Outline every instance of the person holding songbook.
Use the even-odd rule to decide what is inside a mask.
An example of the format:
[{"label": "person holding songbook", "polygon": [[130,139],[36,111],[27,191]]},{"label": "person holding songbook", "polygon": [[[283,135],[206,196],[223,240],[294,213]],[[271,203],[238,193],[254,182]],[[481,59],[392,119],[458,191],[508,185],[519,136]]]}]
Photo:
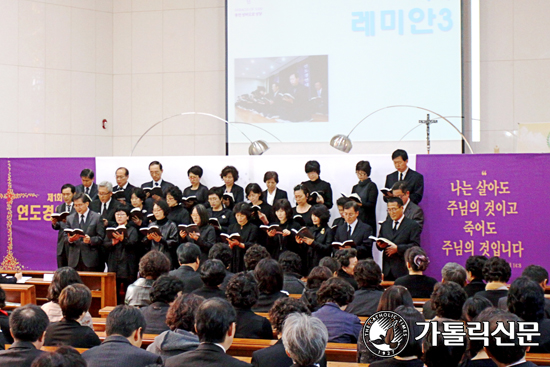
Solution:
[{"label": "person holding songbook", "polygon": [[187,172],[189,180],[191,185],[184,189],[183,196],[187,198],[192,196],[196,196],[196,202],[200,204],[207,205],[208,201],[208,188],[200,182],[203,174],[203,170],[200,166],[196,165],[190,168]]},{"label": "person holding songbook", "polygon": [[306,185],[301,184],[294,187],[294,194],[296,203],[296,207],[293,208],[293,218],[297,221],[303,226],[312,226],[313,224],[311,217],[311,213],[312,205],[308,204],[309,196],[310,192]]},{"label": "person holding songbook", "polygon": [[66,184],[62,186],[61,191],[62,197],[64,202],[56,207],[55,212],[51,217],[52,230],[53,229],[58,231],[57,252],[56,250],[57,258],[57,264],[58,268],[67,266],[68,262],[68,250],[66,247],[63,235],[64,233],[64,229],[67,228],[67,216],[74,213],[73,197],[75,193],[75,187],[71,184]]},{"label": "person holding songbook", "polygon": [[129,178],[129,171],[126,167],[121,167],[116,170],[115,175],[117,185],[112,188],[115,193],[118,191],[123,191],[125,199],[126,205],[130,204],[131,199],[132,191],[135,186],[134,186],[128,182]]},{"label": "person holding songbook", "polygon": [[358,219],[359,213],[359,205],[353,201],[348,201],[344,206],[344,220],[346,221],[338,226],[334,238],[333,246],[336,250],[343,248],[355,248],[357,251],[357,255],[358,259],[372,258],[372,241],[369,237],[373,235],[373,230],[368,224],[364,223]]},{"label": "person holding songbook", "polygon": [[263,193],[263,201],[268,203],[268,204],[273,206],[275,201],[279,199],[288,199],[287,192],[278,188],[277,185],[279,181],[277,172],[273,171],[267,171],[264,176],[264,183],[266,183],[267,189]]},{"label": "person holding songbook", "polygon": [[279,258],[279,254],[287,250],[292,251],[300,255],[300,256],[305,255],[301,246],[296,243],[294,234],[301,229],[300,224],[293,220],[292,209],[290,203],[285,199],[279,199],[275,201],[273,208],[278,221],[272,226],[263,226],[259,228],[266,230],[268,236],[267,238],[266,247],[270,253],[271,257],[276,260]]},{"label": "person holding songbook", "polygon": [[413,170],[408,167],[408,153],[400,148],[392,153],[392,158],[396,171],[386,176],[386,179],[384,187],[389,190],[384,192],[384,201],[387,201],[388,198],[392,196],[391,191],[394,184],[398,181],[406,181],[408,189],[410,190],[410,200],[416,204],[419,204],[423,197],[424,185],[424,180],[423,175]]},{"label": "person holding songbook", "polygon": [[320,179],[320,166],[319,162],[311,160],[307,162],[305,166],[305,171],[309,179],[309,181],[302,182],[304,183],[302,184],[308,187],[310,193],[309,202],[311,204],[324,204],[329,209],[331,209],[333,205],[333,200],[331,184],[327,182]]},{"label": "person holding songbook", "polygon": [[98,199],[98,189],[97,185],[94,181],[95,173],[90,169],[83,169],[80,174],[81,181],[82,183],[75,188],[76,192],[82,192],[90,197],[90,201]]},{"label": "person holding songbook", "polygon": [[318,204],[312,207],[311,215],[313,226],[307,228],[310,232],[298,232],[296,235],[296,242],[299,244],[304,244],[306,247],[306,255],[302,258],[305,270],[304,274],[308,274],[314,267],[318,265],[320,260],[326,256],[330,256],[331,252],[331,245],[333,241],[333,236],[331,228],[327,225],[330,218],[330,212],[323,204]]},{"label": "person holding songbook", "polygon": [[135,186],[132,190],[131,200],[130,201],[132,207],[130,217],[131,222],[138,228],[147,227],[149,223],[148,211],[146,207],[145,208],[146,195],[142,189]]},{"label": "person holding songbook", "polygon": [[[262,200],[262,192],[261,187],[255,183],[251,183],[246,186],[245,191],[247,199],[250,201],[251,205],[252,212],[252,216],[250,221],[254,224],[259,227],[262,225],[267,225],[275,221],[275,217],[272,206],[268,204]],[[267,237],[265,232],[261,230],[260,234],[260,238],[258,240],[259,243],[264,244],[266,243]]]},{"label": "person holding songbook", "polygon": [[191,218],[194,223],[185,228],[181,227],[179,229],[180,242],[189,242],[197,244],[201,250],[200,261],[201,264],[206,261],[210,250],[216,241],[216,232],[213,226],[209,225],[209,218],[207,210],[202,204],[198,204],[192,209]]},{"label": "person holding songbook", "polygon": [[188,210],[182,205],[182,193],[180,189],[176,186],[171,186],[166,192],[166,202],[170,208],[170,213],[167,215],[168,219],[175,223],[177,225],[190,223],[190,219]]},{"label": "person holding songbook", "polygon": [[164,197],[167,190],[171,187],[175,185],[171,183],[162,179],[163,172],[163,168],[162,164],[158,161],[152,161],[149,166],[149,170],[152,181],[147,182],[142,184],[141,187],[143,189],[147,188],[148,189],[153,189],[159,186],[162,190],[162,195],[158,195],[154,194],[152,196],[152,200],[157,200]]},{"label": "person holding songbook", "polygon": [[[235,204],[244,201],[244,192],[243,188],[235,183],[239,178],[239,174],[237,170],[234,166],[225,166],[220,175],[224,182],[224,185],[221,187],[225,193],[231,193],[233,196],[233,201]],[[228,201],[224,201],[224,205],[227,207],[231,206]]]},{"label": "person holding songbook", "polygon": [[146,250],[156,250],[164,254],[171,261],[172,269],[179,267],[177,263],[177,259],[174,259],[171,254],[173,248],[177,248],[178,243],[178,233],[176,224],[168,219],[169,207],[165,200],[160,199],[154,204],[153,213],[155,221],[150,224],[148,228],[143,228],[139,230],[146,234],[144,241],[146,244]]},{"label": "person holding songbook", "polygon": [[354,185],[352,189],[352,193],[357,193],[361,199],[361,204],[359,213],[359,219],[372,227],[370,228],[376,229],[376,207],[378,195],[378,189],[376,184],[370,179],[371,169],[370,163],[367,161],[359,161],[356,165],[356,174],[359,180],[358,184]]},{"label": "person holding songbook", "polygon": [[221,233],[227,233],[229,225],[235,223],[235,218],[233,212],[229,209],[224,207],[222,201],[223,189],[220,187],[214,187],[208,190],[208,201],[210,205],[208,212],[209,220],[216,230],[218,238]]},{"label": "person holding songbook", "polygon": [[236,204],[233,211],[237,223],[231,224],[228,228],[228,234],[222,234],[222,238],[225,238],[232,250],[233,256],[230,271],[236,273],[244,270],[244,256],[246,249],[258,242],[259,234],[259,228],[249,221],[252,215],[251,206],[247,203],[241,202]]}]

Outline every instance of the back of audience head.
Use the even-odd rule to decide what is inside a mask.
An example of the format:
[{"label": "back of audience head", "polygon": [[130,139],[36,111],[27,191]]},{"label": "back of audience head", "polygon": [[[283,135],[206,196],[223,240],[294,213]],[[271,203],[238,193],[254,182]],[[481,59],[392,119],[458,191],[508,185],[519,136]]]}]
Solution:
[{"label": "back of audience head", "polygon": [[73,284],[83,284],[79,274],[75,269],[68,267],[63,267],[56,270],[53,277],[52,281],[48,288],[48,294],[47,296],[48,300],[57,303],[62,290],[67,286]]},{"label": "back of audience head", "polygon": [[[466,347],[464,344],[459,346],[446,346],[442,334],[444,334],[443,323],[439,322],[437,324],[437,328],[430,327],[426,336],[424,337],[422,346],[423,348],[423,355],[422,359],[427,367],[439,367],[443,366],[448,367],[454,367],[458,366],[464,354]],[[433,336],[434,329],[437,329],[437,335]],[[431,342],[435,340],[435,344]]]},{"label": "back of audience head", "polygon": [[393,285],[385,290],[382,295],[379,302],[378,306],[377,311],[395,311],[396,308],[402,305],[407,306],[414,307],[412,296],[406,287]]},{"label": "back of audience head", "polygon": [[280,254],[278,261],[282,268],[284,273],[292,273],[299,274],[301,271],[302,262],[300,256],[295,253],[291,251],[285,251]]},{"label": "back of audience head", "polygon": [[462,287],[466,286],[467,274],[466,270],[460,264],[453,262],[449,262],[444,265],[441,271],[442,278],[442,282],[454,282]]},{"label": "back of audience head", "polygon": [[33,361],[31,367],[86,367],[87,365],[86,361],[82,357],[80,353],[75,349],[69,346],[62,346],[54,351],[45,353]]},{"label": "back of audience head", "polygon": [[43,341],[44,334],[49,324],[49,319],[45,312],[39,307],[35,305],[29,304],[15,309],[10,316],[9,323],[11,333],[15,341],[28,342],[33,343]]},{"label": "back of audience head", "polygon": [[546,269],[541,266],[535,265],[529,265],[523,270],[522,275],[523,276],[527,277],[538,283],[541,287],[545,288],[548,281],[548,276],[549,278],[548,272]]},{"label": "back of audience head", "polygon": [[203,302],[199,307],[195,316],[195,325],[197,334],[199,338],[200,342],[213,343],[221,343],[225,342],[229,329],[232,328],[232,335],[234,335],[235,330],[236,314],[235,310],[228,301],[220,298],[212,298]]},{"label": "back of audience head", "polygon": [[309,366],[315,364],[323,357],[328,341],[328,331],[325,325],[320,319],[305,314],[295,313],[290,315],[286,318],[282,336],[283,343],[286,351],[290,358],[299,366]]},{"label": "back of audience head", "polygon": [[483,268],[488,259],[486,256],[477,255],[473,255],[468,258],[465,265],[466,270],[470,279],[478,279],[483,280]]},{"label": "back of audience head", "polygon": [[354,297],[354,288],[346,280],[339,278],[331,278],[324,282],[323,282],[317,293],[317,297],[319,305],[323,305],[329,302],[336,303],[340,307],[347,305],[353,301]]},{"label": "back of audience head", "polygon": [[437,317],[458,320],[461,318],[463,305],[468,297],[463,288],[455,282],[443,282],[435,284],[433,292],[431,296],[431,307],[435,311]]},{"label": "back of audience head", "polygon": [[244,309],[250,309],[256,304],[259,295],[258,286],[252,274],[244,272],[241,272],[234,275],[229,281],[226,288],[226,296],[229,301],[235,308]]},{"label": "back of audience head", "polygon": [[[492,303],[483,297],[476,297],[480,300],[486,300],[490,305],[479,312],[475,317],[468,321],[482,322],[487,321],[494,315],[504,312],[503,310],[493,307]],[[473,340],[468,337],[467,349],[464,356],[464,359],[471,359],[475,357],[479,352],[483,350],[484,346],[483,340]],[[467,299],[469,301],[475,297]]]},{"label": "back of audience head", "polygon": [[245,268],[248,271],[254,271],[258,263],[263,259],[270,259],[271,257],[269,253],[265,247],[257,244],[256,244],[247,249],[244,256]]},{"label": "back of audience head", "polygon": [[181,294],[174,300],[169,309],[166,316],[166,325],[173,331],[177,329],[183,330],[194,333],[195,331],[195,314],[199,306],[206,300],[202,297],[194,294]]},{"label": "back of audience head", "polygon": [[325,266],[315,266],[311,271],[308,276],[306,285],[307,289],[318,289],[323,282],[331,278],[333,274],[330,269]]},{"label": "back of audience head", "polygon": [[287,317],[288,316],[293,313],[301,313],[305,314],[310,315],[311,313],[307,306],[301,301],[297,299],[290,297],[284,297],[286,298],[281,298],[276,301],[275,302],[269,312],[269,319],[271,323],[274,330],[280,335],[283,331],[284,323]]},{"label": "back of audience head", "polygon": [[491,257],[485,264],[483,270],[483,276],[486,282],[494,282],[507,283],[511,276],[511,268],[509,263],[505,259],[498,257]]},{"label": "back of audience head", "polygon": [[483,320],[489,322],[489,341],[485,349],[490,358],[501,366],[507,366],[520,360],[524,357],[528,347],[520,345],[520,338],[512,337],[512,338],[501,330],[497,332],[498,323],[502,322],[503,324],[515,323],[522,321],[518,316],[509,312],[499,310],[493,313],[487,320]]},{"label": "back of audience head", "polygon": [[513,281],[510,287],[507,299],[508,310],[519,317],[528,322],[538,322],[544,318],[544,307],[545,303],[544,292],[538,283],[522,275]]},{"label": "back of audience head", "polygon": [[322,266],[327,267],[334,275],[341,267],[341,265],[338,260],[333,257],[327,256],[321,259],[318,266]]},{"label": "back of audience head", "polygon": [[150,299],[151,303],[160,302],[167,304],[171,304],[173,302],[180,292],[182,292],[184,288],[184,284],[182,280],[173,276],[166,275],[162,275],[154,282],[151,288],[150,295]]},{"label": "back of audience head", "polygon": [[212,246],[209,252],[208,259],[216,259],[222,261],[226,269],[230,266],[232,258],[232,251],[228,244],[224,243],[217,243]]},{"label": "back of audience head", "polygon": [[254,275],[258,283],[258,288],[260,293],[268,294],[272,294],[281,291],[283,287],[284,278],[282,269],[278,262],[272,259],[262,259],[256,267],[254,271]]},{"label": "back of audience head", "polygon": [[367,259],[365,260],[358,261],[354,269],[354,277],[358,284],[359,288],[368,288],[377,287],[381,284],[382,280],[382,272],[378,264],[372,259]]},{"label": "back of audience head", "polygon": [[135,346],[140,347],[142,340],[143,332],[146,327],[146,322],[142,313],[139,309],[132,306],[124,305],[118,305],[107,315],[105,331],[107,336],[115,335],[125,337]]},{"label": "back of audience head", "polygon": [[150,251],[141,258],[139,262],[139,270],[140,276],[147,279],[151,279],[156,280],[160,276],[169,272],[170,268],[170,260],[162,253],[155,250]]},{"label": "back of audience head", "polygon": [[200,275],[201,279],[206,286],[213,287],[217,287],[223,283],[226,273],[226,269],[223,263],[219,260],[207,260],[200,269]]},{"label": "back of audience head", "polygon": [[357,261],[357,253],[356,249],[341,249],[336,252],[334,256],[340,264],[343,271],[353,276],[353,270]]},{"label": "back of audience head", "polygon": [[416,339],[423,331],[423,327],[417,323],[426,321],[423,316],[414,307],[401,305],[394,310],[398,314],[403,317],[408,327],[409,333],[409,339],[407,345],[399,354],[400,357],[408,357],[415,356],[420,358],[422,354],[422,339]]},{"label": "back of audience head", "polygon": [[462,308],[462,320],[467,322],[472,321],[485,309],[494,306],[487,298],[480,296],[475,295],[467,299]]},{"label": "back of audience head", "polygon": [[177,252],[178,261],[180,265],[187,265],[194,264],[197,268],[200,261],[201,250],[200,250],[199,246],[193,243],[187,242],[188,243],[183,243],[179,245],[176,252]]},{"label": "back of audience head", "polygon": [[64,288],[59,297],[59,305],[66,320],[77,320],[88,311],[92,300],[92,294],[88,287],[82,284],[73,284]]},{"label": "back of audience head", "polygon": [[418,271],[422,272],[426,270],[430,262],[427,256],[425,250],[418,246],[414,246],[406,250],[404,257],[408,267],[414,272],[418,272]]}]

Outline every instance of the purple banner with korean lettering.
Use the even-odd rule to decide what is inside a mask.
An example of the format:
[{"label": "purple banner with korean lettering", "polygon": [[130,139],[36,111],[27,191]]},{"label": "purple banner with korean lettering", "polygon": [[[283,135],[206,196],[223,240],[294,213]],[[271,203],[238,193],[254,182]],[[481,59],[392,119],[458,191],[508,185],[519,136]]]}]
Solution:
[{"label": "purple banner with korean lettering", "polygon": [[468,257],[472,255],[499,256],[507,260],[512,268],[512,279],[516,279],[527,265],[534,264],[550,269],[550,257],[545,255],[550,241],[550,215],[547,208],[548,195],[545,188],[550,181],[550,154],[493,154],[489,155],[417,155],[416,170],[424,175],[425,189],[421,206],[424,211],[426,220],[422,235],[422,245],[428,252],[431,264],[426,273],[440,280],[440,269],[448,262],[456,262],[464,266]]},{"label": "purple banner with korean lettering", "polygon": [[39,270],[53,270],[57,269],[56,256],[56,249],[58,232],[51,227],[51,214],[57,206],[63,203],[60,191],[62,186],[66,183],[70,183],[76,186],[80,183],[80,173],[85,167],[95,171],[95,158],[8,158],[0,160],[0,254],[2,261],[0,268],[6,270],[20,269]]}]

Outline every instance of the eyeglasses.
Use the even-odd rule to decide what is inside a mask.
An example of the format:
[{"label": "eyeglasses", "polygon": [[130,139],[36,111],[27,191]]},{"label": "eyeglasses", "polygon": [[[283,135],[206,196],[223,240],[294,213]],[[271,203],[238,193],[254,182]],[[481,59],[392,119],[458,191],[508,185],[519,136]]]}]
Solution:
[{"label": "eyeglasses", "polygon": [[403,208],[389,208],[388,207],[387,212],[392,213],[392,212],[396,212],[402,209]]}]

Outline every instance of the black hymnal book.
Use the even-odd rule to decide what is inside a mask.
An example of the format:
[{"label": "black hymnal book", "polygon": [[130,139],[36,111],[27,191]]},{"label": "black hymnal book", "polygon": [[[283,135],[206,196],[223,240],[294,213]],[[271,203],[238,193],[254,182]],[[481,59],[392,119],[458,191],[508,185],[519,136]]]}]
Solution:
[{"label": "black hymnal book", "polygon": [[362,204],[362,201],[360,197],[357,193],[353,193],[349,195],[345,195],[344,193],[341,193],[342,197],[344,197],[349,200],[354,201],[360,204]]},{"label": "black hymnal book", "polygon": [[381,242],[383,243],[377,245],[381,248],[385,248],[389,245],[395,245],[393,242],[385,238],[381,237],[369,236],[369,239],[371,239],[377,242]]},{"label": "black hymnal book", "polygon": [[269,225],[260,225],[260,227],[259,228],[268,232],[272,230],[276,230],[276,232],[281,233],[282,233],[282,228],[278,225],[280,224],[271,224]]},{"label": "black hymnal book", "polygon": [[134,217],[142,221],[144,216],[142,210],[139,208],[133,208],[130,212],[130,217],[132,218]]},{"label": "black hymnal book", "polygon": [[120,225],[117,227],[110,227],[106,228],[106,234],[108,238],[113,239],[113,235],[116,231],[119,234],[123,234],[126,238],[127,233],[127,229],[125,225]]},{"label": "black hymnal book", "polygon": [[220,230],[221,228],[221,226],[218,220],[219,219],[212,217],[214,218],[209,218],[209,224],[213,226],[216,230]]},{"label": "black hymnal book", "polygon": [[309,196],[311,201],[313,202],[317,202],[317,198],[320,197],[322,198],[323,191],[314,191],[309,194]]},{"label": "black hymnal book", "polygon": [[123,190],[118,190],[114,192],[113,191],[112,197],[116,200],[122,199],[126,200],[125,191]]},{"label": "black hymnal book", "polygon": [[230,192],[225,192],[224,194],[223,192],[222,199],[230,199],[231,202],[234,202],[234,197],[232,193]]},{"label": "black hymnal book", "polygon": [[158,234],[159,236],[163,236],[162,235],[158,226],[156,225],[152,225],[149,227],[140,228],[140,232],[144,235],[153,234]]},{"label": "black hymnal book", "polygon": [[57,219],[57,221],[61,221],[65,220],[70,213],[66,211],[65,211],[61,213],[53,213],[52,212],[51,217]]},{"label": "black hymnal book", "polygon": [[379,190],[384,194],[382,195],[386,196],[391,195],[392,191],[391,189],[387,188],[383,188]]},{"label": "black hymnal book", "polygon": [[305,221],[301,215],[299,214],[295,215],[294,214],[293,220],[297,222],[300,226],[304,227],[306,225]]},{"label": "black hymnal book", "polygon": [[242,239],[239,233],[227,234],[223,233],[219,236],[223,239],[227,241],[230,240],[234,241],[235,240],[241,243]]},{"label": "black hymnal book", "polygon": [[308,228],[304,226],[298,230],[294,229],[292,229],[292,232],[294,232],[296,237],[304,238],[308,238],[313,240],[315,239],[314,235],[310,232]]},{"label": "black hymnal book", "polygon": [[337,248],[341,248],[349,246],[354,247],[356,247],[355,244],[353,240],[347,240],[343,242],[332,242],[332,246]]},{"label": "black hymnal book", "polygon": [[85,236],[85,233],[82,229],[78,228],[73,229],[71,228],[65,228],[64,231],[68,236],[72,236],[77,235]]},{"label": "black hymnal book", "polygon": [[158,187],[149,187],[143,188],[143,190],[145,193],[150,195],[151,198],[154,194],[155,195],[162,197],[164,197],[163,192],[161,187],[157,186]]},{"label": "black hymnal book", "polygon": [[257,213],[261,212],[261,207],[257,205],[252,205],[251,208],[252,214],[257,218],[259,218],[259,214]]},{"label": "black hymnal book", "polygon": [[187,234],[192,233],[199,233],[200,231],[198,225],[194,224],[189,224],[187,225],[183,224],[179,224],[178,226],[178,230],[186,232]]}]

